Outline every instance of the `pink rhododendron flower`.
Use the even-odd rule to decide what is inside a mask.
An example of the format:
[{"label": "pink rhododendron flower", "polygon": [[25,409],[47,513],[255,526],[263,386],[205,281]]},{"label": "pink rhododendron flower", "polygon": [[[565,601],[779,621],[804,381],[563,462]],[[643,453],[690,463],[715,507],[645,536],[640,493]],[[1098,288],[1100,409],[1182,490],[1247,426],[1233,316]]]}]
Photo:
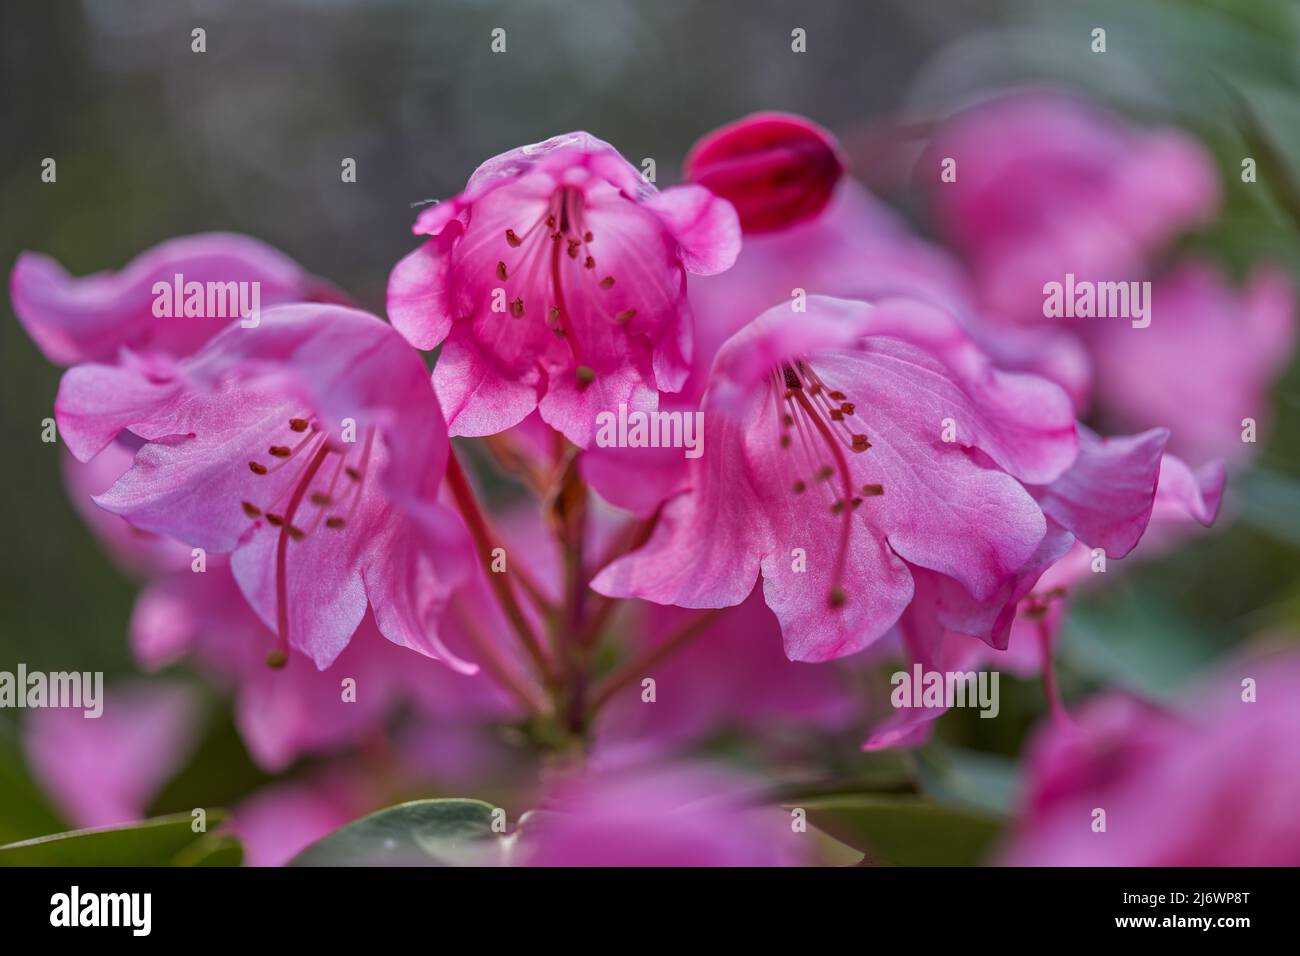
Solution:
[{"label": "pink rhododendron flower", "polygon": [[[781,306],[764,313],[721,349],[704,403],[707,453],[693,464],[690,490],[669,502],[647,546],[603,569],[591,585],[600,592],[689,607],[731,606],[743,601],[761,568],[766,602],[780,619],[790,659],[822,662],[861,650],[888,632],[914,598],[914,569],[934,572],[948,583],[963,628],[1003,647],[1009,622],[999,612],[1010,598],[1054,559],[1044,510],[1025,485],[1048,485],[1067,471],[1078,453],[1073,411],[1067,395],[1043,379],[996,371],[947,314],[925,303],[899,300],[877,305],[810,296],[805,314]],[[1048,509],[1073,522],[1075,508],[1053,501]]]},{"label": "pink rhododendron flower", "polygon": [[1121,327],[1092,325],[1088,330],[1098,372],[1099,390],[1106,411],[1122,424],[1148,426],[1157,422],[1172,428],[1171,448],[1195,463],[1219,457],[1238,462],[1259,445],[1242,442],[1243,419],[1255,420],[1262,441],[1270,412],[1269,388],[1289,362],[1295,345],[1297,313],[1294,282],[1284,273],[1275,268],[1258,267],[1240,293],[1233,290],[1215,266],[1195,261],[1154,282],[1151,326],[1129,335]]},{"label": "pink rhododendron flower", "polygon": [[[1013,865],[1196,866],[1292,866],[1300,864],[1300,818],[1294,811],[1300,799],[1300,754],[1294,744],[1300,729],[1300,662],[1293,653],[1275,659],[1243,662],[1200,687],[1184,713],[1168,712],[1118,694],[1100,698],[1076,714],[1072,722],[1052,722],[1030,746],[1028,785],[1022,819],[1004,860]],[[1094,832],[1092,825],[1096,808],[1106,811],[1106,832]],[[1245,700],[1244,678],[1254,681],[1256,700]]]},{"label": "pink rhododendron flower", "polygon": [[699,185],[656,191],[613,147],[585,133],[573,133],[504,153],[479,166],[461,194],[420,214],[413,231],[430,239],[394,267],[388,290],[388,310],[395,327],[420,349],[443,345],[433,378],[453,435],[489,435],[520,422],[536,407],[547,422],[583,448],[590,444],[598,411],[654,407],[658,391],[678,391],[690,370],[692,330],[686,299],[686,273],[712,274],[730,267],[741,245],[735,209]]},{"label": "pink rhododendron flower", "polygon": [[[1170,539],[1185,534],[1189,523],[1209,527],[1217,517],[1225,476],[1222,462],[1211,463],[1194,472],[1178,458],[1165,453],[1159,460],[1154,499],[1147,489],[1151,453],[1164,445],[1168,433],[1161,430],[1103,442],[1081,427],[1082,451],[1073,471],[1092,474],[1085,478],[1075,477],[1074,486],[1099,488],[1112,495],[1111,503],[1124,539],[1109,541],[1108,558],[1120,553],[1135,530],[1144,535],[1127,560],[1149,557],[1167,548]],[[1017,594],[1006,610],[1015,615],[1004,650],[948,627],[936,605],[917,600],[901,621],[901,636],[908,667],[919,662],[926,671],[965,672],[982,667],[1005,671],[1024,677],[1042,674],[1050,667],[1049,656],[1068,604],[1069,594],[1095,580],[1093,545],[1056,531],[1057,547],[1069,548],[1045,570],[1027,593]],[[947,707],[900,707],[875,727],[862,748],[868,750],[918,746],[927,740],[932,722],[947,711]],[[1105,529],[1093,528],[1089,540],[1102,542],[1108,539]],[[1137,527],[1143,513],[1150,513],[1144,532]],[[1128,561],[1107,567],[1109,571],[1128,566]],[[1127,513],[1129,528],[1122,528]]]},{"label": "pink rhododendron flower", "polygon": [[[1067,272],[1087,281],[1129,281],[1144,275],[1149,254],[1181,231],[1207,221],[1217,209],[1219,192],[1213,160],[1196,141],[1176,130],[1139,130],[1096,106],[1059,92],[1035,91],[1005,95],[962,111],[940,128],[918,164],[919,177],[929,191],[940,228],[969,265],[984,305],[1007,319],[1042,322],[1045,282],[1063,282]],[[943,160],[956,160],[955,181],[940,180]]]},{"label": "pink rhododendron flower", "polygon": [[99,718],[87,718],[81,708],[49,708],[29,711],[23,726],[23,747],[34,775],[72,826],[80,828],[120,825],[144,818],[149,805],[181,765],[195,741],[201,713],[192,693],[183,686],[157,682],[110,687],[105,693]]},{"label": "pink rhododendron flower", "polygon": [[[132,465],[133,454],[116,441],[85,465],[68,455],[63,466],[70,498],[117,563],[147,579],[130,616],[130,640],[137,662],[150,673],[187,659],[234,693],[235,725],[255,761],[266,771],[280,771],[304,755],[329,753],[364,741],[379,732],[403,705],[438,724],[444,753],[457,752],[457,758],[428,759],[416,747],[423,767],[439,767],[444,777],[467,766],[470,746],[487,747],[481,728],[487,721],[516,717],[517,707],[496,684],[478,675],[464,675],[431,660],[416,658],[382,637],[369,613],[345,650],[326,670],[318,670],[308,657],[292,648],[282,669],[266,666],[266,649],[275,645],[275,636],[242,596],[225,555],[209,555],[204,573],[194,573],[189,546],[133,527],[122,517],[96,506],[91,498],[108,490]],[[444,622],[439,632],[458,657],[473,653],[456,616]],[[472,604],[500,617],[479,573],[469,587]],[[341,689],[344,678],[353,679],[355,693],[346,700]]]},{"label": "pink rhododendron flower", "polygon": [[462,528],[436,501],[447,453],[445,428],[422,362],[391,328],[366,313],[335,306],[295,305],[268,310],[257,329],[229,328],[192,357],[179,361],[137,358],[121,366],[82,365],[65,373],[55,408],[63,440],[78,460],[90,460],[125,430],[144,441],[133,466],[96,503],[143,530],[172,537],[212,554],[231,553],[231,567],[244,595],[278,636],[280,660],[294,646],[323,669],[338,657],[370,608],[384,637],[470,672],[474,668],[451,653],[437,637],[433,622],[462,565]]},{"label": "pink rhododendron flower", "polygon": [[[54,259],[39,253],[24,252],[17,261],[10,276],[10,293],[15,313],[44,356],[57,365],[116,361],[120,348],[179,356],[188,355],[233,322],[238,322],[239,284],[256,284],[259,308],[298,301],[345,302],[345,297],[327,282],[308,273],[288,256],[255,238],[231,233],[207,233],[168,240],[138,256],[119,272],[104,272],[80,278],[71,277]],[[206,291],[200,314],[185,314],[184,301],[172,303],[174,315],[157,315],[155,308],[157,283],[174,288],[177,276],[182,276],[182,290],[190,283],[219,284],[226,307],[221,314],[208,315]]]},{"label": "pink rhododendron flower", "polygon": [[708,134],[695,144],[683,164],[686,178],[705,187],[733,204],[746,235],[782,229],[817,216],[830,200],[844,171],[844,162],[832,134],[814,123],[791,113],[764,112],[752,114]]},{"label": "pink rhododendron flower", "polygon": [[557,784],[535,814],[526,820],[514,864],[536,866],[794,866],[812,860],[812,848],[807,834],[792,833],[789,815],[778,808],[749,806],[744,797],[755,789],[755,783],[714,768],[691,765],[671,765],[608,772]]}]

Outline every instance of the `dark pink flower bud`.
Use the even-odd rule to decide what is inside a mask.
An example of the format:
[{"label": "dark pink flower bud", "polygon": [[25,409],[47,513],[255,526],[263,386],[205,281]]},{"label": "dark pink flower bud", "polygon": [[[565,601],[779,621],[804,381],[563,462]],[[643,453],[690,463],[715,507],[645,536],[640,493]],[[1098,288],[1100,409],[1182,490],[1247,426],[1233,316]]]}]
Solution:
[{"label": "dark pink flower bud", "polygon": [[829,131],[799,116],[765,111],[745,117],[705,136],[692,149],[685,163],[685,177],[733,203],[745,234],[778,230],[817,216],[828,202],[845,169],[837,144]]}]

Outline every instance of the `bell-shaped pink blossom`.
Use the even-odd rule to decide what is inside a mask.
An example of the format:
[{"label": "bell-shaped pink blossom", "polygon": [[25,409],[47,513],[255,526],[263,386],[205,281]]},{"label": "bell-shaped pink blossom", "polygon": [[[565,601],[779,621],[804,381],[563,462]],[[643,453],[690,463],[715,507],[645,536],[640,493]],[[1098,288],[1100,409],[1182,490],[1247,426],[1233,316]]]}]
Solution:
[{"label": "bell-shaped pink blossom", "polygon": [[690,370],[692,326],[686,295],[686,273],[712,274],[730,267],[740,248],[740,232],[734,208],[699,185],[657,191],[611,146],[585,133],[573,133],[507,152],[480,165],[461,194],[420,214],[413,232],[430,238],[395,267],[389,280],[388,311],[394,326],[421,350],[443,346],[433,377],[452,435],[491,435],[513,426],[538,407],[545,420],[581,447],[590,444],[598,412],[655,407],[658,391],[678,391]]},{"label": "bell-shaped pink blossom", "polygon": [[390,327],[366,313],[336,306],[292,305],[269,310],[255,329],[232,326],[184,361],[136,355],[120,366],[81,365],[66,372],[55,404],[62,438],[78,460],[89,460],[126,432],[142,443],[131,469],[95,501],[143,531],[165,535],[212,554],[228,554],[239,588],[280,641],[277,658],[296,647],[324,669],[340,654],[370,608],[384,637],[467,671],[474,669],[443,646],[433,626],[450,588],[463,572],[463,530],[436,499],[448,452],[444,422],[420,357]]},{"label": "bell-shaped pink blossom", "polygon": [[714,131],[697,141],[683,165],[685,177],[732,203],[746,235],[783,229],[817,216],[829,202],[844,171],[844,162],[835,139],[828,131],[802,117],[787,113],[765,112],[752,114]]},{"label": "bell-shaped pink blossom", "polygon": [[[1235,663],[1198,686],[1176,710],[1167,710],[1121,695],[1107,695],[1078,710],[1070,722],[1053,722],[1037,735],[1029,750],[1027,783],[1020,820],[1003,860],[1008,864],[1038,866],[1289,866],[1300,864],[1300,753],[1294,745],[1300,730],[1300,660],[1292,653]],[[1105,831],[1094,828],[1098,809],[1105,811]]]},{"label": "bell-shaped pink blossom", "polygon": [[[930,195],[940,229],[966,260],[979,291],[981,305],[1008,319],[1043,322],[1043,286],[1049,281],[1064,282],[1067,272],[1087,281],[1129,281],[1143,277],[1151,253],[1182,231],[1206,222],[1218,209],[1219,189],[1212,157],[1194,139],[1174,129],[1143,130],[1073,96],[1046,90],[1011,93],[976,105],[956,115],[939,129],[917,165],[917,178]],[[950,181],[943,175],[948,160],[954,175]]]},{"label": "bell-shaped pink blossom", "polygon": [[[150,673],[186,660],[232,693],[236,728],[257,765],[270,772],[280,771],[302,756],[328,754],[363,742],[384,731],[396,714],[405,711],[417,716],[420,741],[410,747],[420,765],[448,777],[484,763],[470,758],[475,748],[489,748],[486,730],[491,722],[517,717],[517,705],[485,675],[465,675],[425,657],[415,658],[383,637],[369,613],[344,651],[326,670],[318,670],[309,657],[291,648],[282,668],[266,666],[267,651],[276,645],[275,635],[242,597],[225,555],[208,555],[203,572],[195,572],[191,548],[177,541],[135,528],[121,516],[98,507],[92,499],[108,490],[133,464],[133,453],[117,440],[89,462],[82,464],[68,454],[63,469],[70,499],[116,563],[146,581],[132,611],[129,630],[132,649],[139,665]],[[438,632],[459,658],[475,656],[458,616],[448,615]],[[479,572],[464,593],[470,607],[483,608],[487,621],[501,616]],[[437,725],[438,753],[429,757],[429,725]],[[351,695],[342,693],[344,679],[353,681]]]},{"label": "bell-shaped pink blossom", "polygon": [[[229,233],[206,233],[169,240],[139,255],[119,272],[104,272],[78,278],[69,275],[57,261],[41,253],[25,252],[18,259],[10,276],[10,294],[16,316],[48,360],[59,365],[116,361],[120,349],[180,356],[190,354],[228,325],[242,320],[238,311],[242,284],[250,301],[255,283],[259,309],[297,301],[346,303],[345,297],[327,281],[313,276],[287,255],[252,237]],[[165,286],[171,315],[160,315],[158,285]],[[203,289],[190,313],[186,312],[187,287]],[[212,298],[211,312],[207,288],[211,283],[221,294]],[[179,281],[182,294],[178,301],[175,291]]]},{"label": "bell-shaped pink blossom", "polygon": [[693,464],[689,490],[668,503],[648,545],[604,569],[592,583],[602,593],[688,607],[730,606],[745,600],[761,568],[766,602],[780,621],[791,660],[823,661],[862,650],[890,630],[914,598],[912,567],[936,572],[979,611],[960,610],[992,642],[998,611],[1018,586],[1025,568],[1051,563],[1039,554],[1049,522],[1026,484],[1049,484],[1076,460],[1077,442],[1072,405],[1062,390],[1042,379],[996,371],[947,313],[925,303],[899,299],[876,305],[810,296],[805,313],[783,305],[767,311],[725,344],[717,358],[704,404],[705,452]]}]

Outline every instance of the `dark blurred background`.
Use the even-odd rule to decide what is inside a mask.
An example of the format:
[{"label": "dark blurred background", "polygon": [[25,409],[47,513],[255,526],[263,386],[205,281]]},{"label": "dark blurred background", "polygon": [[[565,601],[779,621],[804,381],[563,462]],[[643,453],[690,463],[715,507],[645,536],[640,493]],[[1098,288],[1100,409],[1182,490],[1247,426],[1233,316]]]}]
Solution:
[{"label": "dark blurred background", "polygon": [[[854,169],[908,215],[917,214],[906,194],[908,144],[895,136],[896,119],[926,121],[991,87],[1040,79],[1078,88],[1139,120],[1184,125],[1217,153],[1224,177],[1235,175],[1244,147],[1242,125],[1224,92],[1225,79],[1247,96],[1260,131],[1292,171],[1300,167],[1300,111],[1296,4],[1266,0],[992,2],[988,0],[803,0],[431,2],[94,0],[5,3],[0,11],[0,261],[8,268],[23,248],[52,254],[76,275],[120,266],[170,236],[209,230],[246,232],[274,244],[381,315],[388,269],[411,247],[412,202],[456,193],[478,162],[503,150],[580,127],[608,140],[635,162],[653,156],[661,185],[673,182],[689,144],[712,127],[757,109],[805,113],[839,133],[851,149]],[[1120,681],[1164,693],[1211,660],[1258,633],[1293,631],[1300,616],[1300,494],[1300,390],[1294,370],[1280,386],[1274,441],[1232,493],[1237,519],[1079,609],[1067,640],[1066,681]],[[0,666],[129,672],[125,630],[134,588],[104,557],[67,502],[58,473],[57,447],[39,441],[60,378],[17,325],[6,297],[0,318],[0,529]],[[1221,222],[1194,241],[1236,269],[1264,255],[1296,266],[1295,225],[1266,191],[1229,191]],[[1088,32],[1105,25],[1110,49],[1104,60],[1087,52]],[[58,184],[40,182],[41,159],[58,160]],[[791,29],[807,30],[807,54],[791,53]],[[12,749],[14,713],[0,713],[0,735]],[[357,160],[357,183],[340,182],[342,158]],[[507,30],[507,53],[489,51],[495,27]],[[191,52],[193,28],[205,28],[207,53]]]}]

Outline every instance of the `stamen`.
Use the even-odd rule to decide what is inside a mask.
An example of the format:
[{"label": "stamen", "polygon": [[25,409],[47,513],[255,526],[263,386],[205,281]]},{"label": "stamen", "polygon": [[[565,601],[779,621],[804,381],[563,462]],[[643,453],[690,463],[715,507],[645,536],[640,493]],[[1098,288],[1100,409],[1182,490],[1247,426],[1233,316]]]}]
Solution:
[{"label": "stamen", "polygon": [[[281,523],[284,527],[277,542],[276,563],[277,630],[280,644],[286,655],[289,642],[288,592],[286,567],[287,547],[291,530],[296,530],[292,524],[293,518],[315,475],[331,450],[328,442],[323,442],[306,468],[292,495]],[[268,522],[275,523],[268,514]]]},{"label": "stamen", "polygon": [[261,476],[268,474],[268,470],[266,466],[256,461],[249,461],[249,467],[250,471],[255,474]]},{"label": "stamen", "polygon": [[293,418],[289,420],[289,425],[292,431],[299,433],[306,431],[309,425],[308,420],[301,418]]},{"label": "stamen", "polygon": [[[832,514],[840,517],[840,536],[828,599],[829,608],[836,609],[847,603],[847,594],[843,585],[847,564],[847,556],[852,519],[851,510],[858,506],[860,499],[856,501],[852,489],[851,473],[840,441],[834,434],[833,429],[821,412],[830,412],[817,397],[823,390],[822,384],[805,364],[800,362],[798,371],[791,363],[783,363],[782,371],[792,412],[797,407],[802,414],[796,414],[800,435],[804,435],[803,424],[805,420],[819,435],[835,461],[835,465],[823,464],[817,467],[814,474],[818,481],[829,481],[838,471],[842,485],[842,494],[831,502],[830,510]],[[799,372],[806,372],[809,382],[807,389]],[[812,461],[811,444],[804,447]]]}]

